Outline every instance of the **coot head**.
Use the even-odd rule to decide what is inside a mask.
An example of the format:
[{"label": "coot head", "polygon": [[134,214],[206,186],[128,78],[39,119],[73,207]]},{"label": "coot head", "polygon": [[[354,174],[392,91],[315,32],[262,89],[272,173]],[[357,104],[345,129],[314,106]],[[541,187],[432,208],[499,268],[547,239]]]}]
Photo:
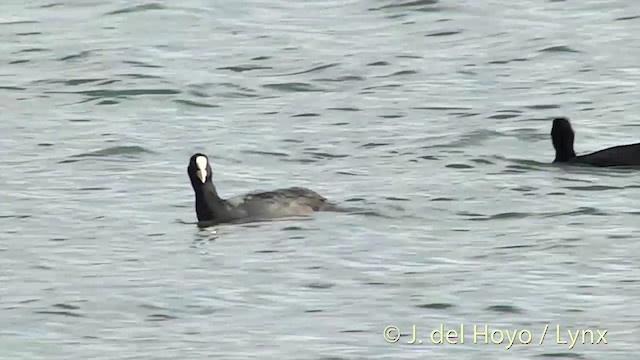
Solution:
[{"label": "coot head", "polygon": [[556,157],[554,162],[566,162],[576,157],[574,149],[574,140],[575,134],[567,117],[558,117],[553,120],[553,123],[551,133],[552,142],[556,152]]},{"label": "coot head", "polygon": [[188,174],[194,189],[200,188],[204,183],[208,182],[212,182],[212,174],[210,165],[209,160],[207,156],[201,153],[197,153],[191,156],[188,167]]}]

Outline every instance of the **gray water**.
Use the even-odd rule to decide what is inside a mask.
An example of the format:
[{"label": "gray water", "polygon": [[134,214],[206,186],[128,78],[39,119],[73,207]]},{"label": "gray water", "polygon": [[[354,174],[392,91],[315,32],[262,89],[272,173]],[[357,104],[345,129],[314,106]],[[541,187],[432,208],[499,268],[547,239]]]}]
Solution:
[{"label": "gray water", "polygon": [[[549,137],[552,116],[563,115],[572,118],[578,153],[639,140],[640,3],[636,1],[528,1],[256,0],[223,1],[9,0],[0,4],[0,167],[0,359],[435,359],[632,359],[640,349],[640,218],[638,173],[631,170],[551,167],[554,154]],[[360,213],[319,213],[310,218],[198,229],[186,169],[189,157],[196,150],[210,155],[216,186],[223,197],[293,185],[311,187],[337,203],[365,210]],[[531,344],[474,343],[473,326],[532,334]],[[464,343],[433,345],[428,335],[442,323],[445,331],[465,325]],[[567,331],[605,331],[607,344],[560,344],[568,339]],[[384,340],[383,329],[396,325],[403,335],[395,344]],[[412,324],[416,325],[424,344],[410,346]],[[539,341],[546,324],[549,332],[540,346]]]}]

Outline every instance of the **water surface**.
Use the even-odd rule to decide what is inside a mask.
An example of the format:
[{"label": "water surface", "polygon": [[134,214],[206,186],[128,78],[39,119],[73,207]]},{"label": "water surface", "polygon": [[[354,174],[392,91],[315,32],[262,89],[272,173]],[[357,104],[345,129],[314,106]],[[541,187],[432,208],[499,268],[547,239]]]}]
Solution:
[{"label": "water surface", "polygon": [[[553,115],[572,117],[578,153],[638,140],[640,4],[629,0],[583,2],[561,1],[285,1],[67,1],[5,1],[0,7],[0,139],[2,148],[0,184],[0,346],[3,359],[414,359],[451,356],[461,359],[629,359],[639,352],[640,293],[639,188],[636,171],[554,167],[549,132]],[[225,197],[248,191],[294,185],[311,187],[336,202],[369,210],[368,214],[321,213],[311,218],[198,230],[186,170],[189,155],[197,151],[209,153],[218,190]],[[446,329],[466,325],[464,345],[407,345],[411,324],[427,334],[444,323]],[[532,331],[532,345],[473,344],[473,324],[498,329]],[[608,329],[606,345],[558,344],[555,325],[571,330]],[[406,334],[395,344],[386,343],[381,332],[392,324]],[[551,326],[542,346],[537,343],[546,324]]]}]

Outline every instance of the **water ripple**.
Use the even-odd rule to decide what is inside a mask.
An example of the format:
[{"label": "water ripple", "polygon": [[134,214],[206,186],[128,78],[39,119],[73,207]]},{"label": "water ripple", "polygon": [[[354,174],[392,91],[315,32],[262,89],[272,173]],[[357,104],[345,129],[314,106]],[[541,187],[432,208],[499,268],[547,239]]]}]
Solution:
[{"label": "water ripple", "polygon": [[404,2],[393,4],[385,5],[379,8],[375,9],[376,10],[395,8],[414,7],[418,7],[426,5],[434,5],[439,3],[439,0],[416,0],[412,1]]},{"label": "water ripple", "polygon": [[545,48],[540,50],[540,52],[557,52],[576,53],[580,53],[580,51],[575,50],[568,46],[562,45],[558,46],[554,46]]},{"label": "water ripple", "polygon": [[130,158],[134,158],[141,154],[149,154],[154,152],[143,147],[139,146],[114,146],[103,149],[89,152],[77,154],[72,156],[73,159],[64,160],[59,163],[67,163],[80,161],[80,159],[87,158],[121,157]]},{"label": "water ripple", "polygon": [[306,83],[294,82],[290,82],[286,83],[278,83],[262,85],[266,88],[286,92],[318,92],[323,90],[314,87],[310,84]]},{"label": "water ripple", "polygon": [[340,64],[336,63],[333,63],[331,64],[326,64],[315,66],[309,69],[297,72],[288,73],[275,75],[273,76],[288,76],[299,75],[309,73],[316,72],[334,67]]},{"label": "water ripple", "polygon": [[162,10],[167,9],[165,6],[159,3],[149,3],[147,4],[139,5],[125,8],[105,13],[106,16],[115,15],[126,14],[140,12],[158,10]]},{"label": "water ripple", "polygon": [[220,107],[219,105],[212,104],[208,104],[200,102],[188,100],[177,99],[172,101],[174,101],[174,102],[185,105],[193,107],[209,108],[213,108]]},{"label": "water ripple", "polygon": [[43,93],[50,94],[77,94],[89,96],[95,99],[104,98],[124,97],[125,98],[131,96],[156,95],[169,95],[178,94],[182,93],[178,90],[172,89],[123,89],[119,90],[89,90],[72,92],[64,91],[46,91]]}]

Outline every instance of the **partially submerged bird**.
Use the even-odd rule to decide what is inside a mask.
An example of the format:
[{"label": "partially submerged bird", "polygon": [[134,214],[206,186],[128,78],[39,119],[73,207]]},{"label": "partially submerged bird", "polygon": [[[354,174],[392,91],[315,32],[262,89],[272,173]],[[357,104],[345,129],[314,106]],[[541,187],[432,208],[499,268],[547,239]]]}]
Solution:
[{"label": "partially submerged bird", "polygon": [[200,152],[191,156],[188,167],[188,173],[195,195],[195,207],[198,220],[202,225],[210,226],[221,223],[256,221],[273,218],[309,215],[315,211],[338,211],[337,207],[322,196],[308,188],[296,187],[285,188],[264,192],[254,192],[225,199],[219,196],[212,181],[212,172],[208,157]]},{"label": "partially submerged bird", "polygon": [[570,163],[583,164],[603,167],[626,166],[635,166],[640,165],[640,143],[616,146],[605,149],[585,155],[577,156],[574,150],[574,141],[575,135],[571,125],[568,119],[564,117],[554,118],[551,133],[552,142],[556,152],[554,163]]}]

